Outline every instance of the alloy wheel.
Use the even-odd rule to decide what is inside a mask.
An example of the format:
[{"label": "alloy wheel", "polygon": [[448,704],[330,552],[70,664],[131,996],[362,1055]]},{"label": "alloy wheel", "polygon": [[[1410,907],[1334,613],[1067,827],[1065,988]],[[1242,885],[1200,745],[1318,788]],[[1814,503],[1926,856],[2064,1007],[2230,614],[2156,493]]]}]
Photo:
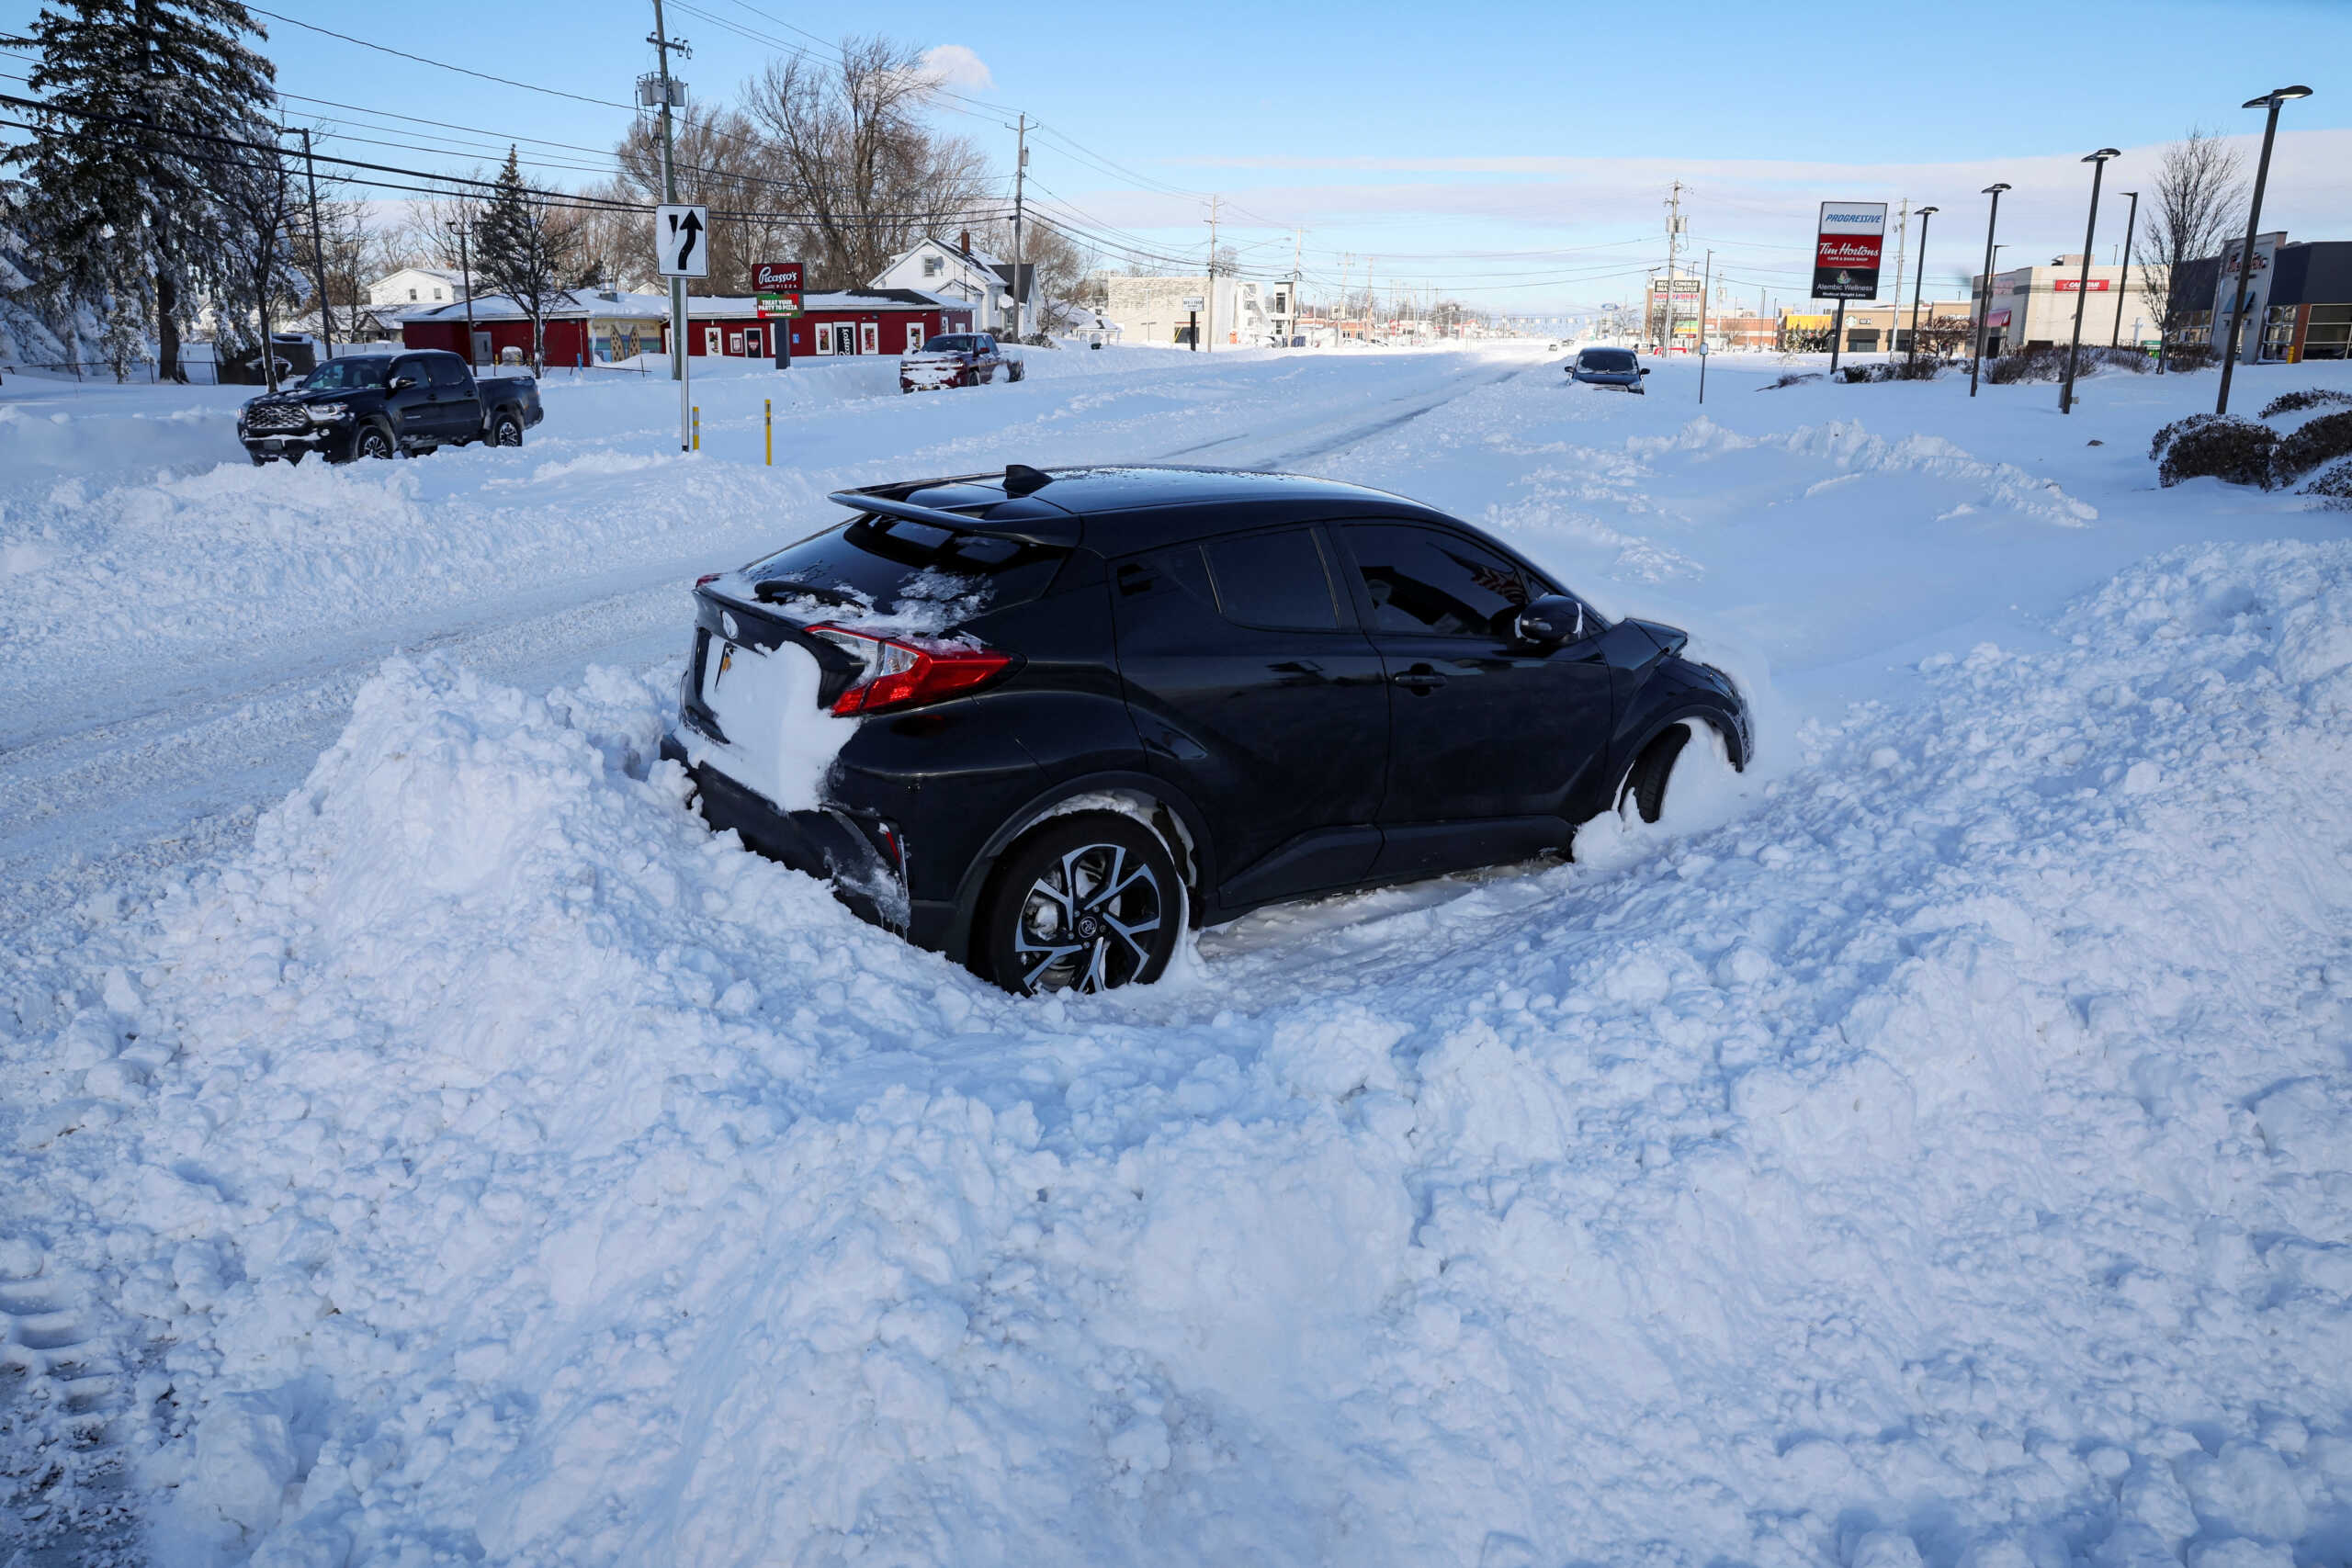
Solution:
[{"label": "alloy wheel", "polygon": [[1068,989],[1094,993],[1130,982],[1151,962],[1153,945],[1149,941],[1167,915],[1161,887],[1152,867],[1119,843],[1089,843],[1067,851],[1035,879],[1018,908],[1012,950],[1020,968],[1019,989],[1032,994]]}]

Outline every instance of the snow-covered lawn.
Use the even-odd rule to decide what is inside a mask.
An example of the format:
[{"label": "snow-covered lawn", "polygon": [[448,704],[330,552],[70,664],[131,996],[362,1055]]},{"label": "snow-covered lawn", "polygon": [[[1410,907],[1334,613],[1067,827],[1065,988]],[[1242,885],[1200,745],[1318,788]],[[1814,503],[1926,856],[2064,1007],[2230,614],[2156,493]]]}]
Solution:
[{"label": "snow-covered lawn", "polygon": [[[550,384],[529,446],[346,469],[246,468],[213,393],[0,389],[0,852],[16,870],[0,1010],[0,1520],[167,1563],[1367,1563],[2319,1568],[2352,1549],[2352,514],[2207,481],[2155,490],[2148,434],[2212,398],[2213,378],[2099,377],[2064,419],[2049,387],[1764,385],[1787,368],[1766,359],[1661,367],[1646,398],[1565,387],[1555,357],[1506,348],[1463,355],[1037,355],[1023,386],[901,400],[862,365],[702,380],[705,452],[679,457],[666,383]],[[816,885],[710,838],[650,756],[693,577],[825,520],[827,489],[921,473],[1116,457],[1289,466],[1408,491],[1509,536],[1611,609],[1677,622],[1751,690],[1764,751],[1744,777],[1699,754],[1657,828],[1596,825],[1573,865],[1532,866],[1272,911],[1202,936],[1166,984],[1108,998],[1016,1001],[854,920]],[[2305,366],[2241,375],[2240,407],[2352,374]],[[760,465],[760,399],[777,399],[777,468]]]}]

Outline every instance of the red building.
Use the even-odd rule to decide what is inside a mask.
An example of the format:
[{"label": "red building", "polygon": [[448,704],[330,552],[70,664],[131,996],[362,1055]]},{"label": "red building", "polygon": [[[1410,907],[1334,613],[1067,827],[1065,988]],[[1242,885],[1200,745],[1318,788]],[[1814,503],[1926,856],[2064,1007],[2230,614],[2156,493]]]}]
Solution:
[{"label": "red building", "polygon": [[[902,288],[805,295],[803,315],[789,319],[763,319],[752,298],[688,298],[688,350],[692,355],[774,359],[779,333],[789,329],[794,357],[869,355],[897,356],[939,333],[972,331],[974,306],[958,299]],[[580,289],[544,318],[546,361],[550,366],[605,364],[667,352],[669,299],[662,295]],[[494,362],[509,348],[531,357],[531,321],[512,299],[499,296],[470,302],[471,343],[468,343],[469,305],[462,301],[409,312],[401,321],[405,346],[456,351],[478,365]]]}]

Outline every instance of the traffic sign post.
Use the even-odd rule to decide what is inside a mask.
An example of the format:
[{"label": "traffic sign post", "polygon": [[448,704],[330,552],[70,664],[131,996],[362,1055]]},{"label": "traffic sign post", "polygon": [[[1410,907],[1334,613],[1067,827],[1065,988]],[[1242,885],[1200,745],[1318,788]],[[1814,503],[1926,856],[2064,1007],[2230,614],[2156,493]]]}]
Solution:
[{"label": "traffic sign post", "polygon": [[708,276],[708,209],[699,204],[662,204],[656,208],[655,237],[659,272],[672,280],[673,341],[677,346],[681,399],[681,452],[695,450],[689,394],[691,346],[684,279]]}]

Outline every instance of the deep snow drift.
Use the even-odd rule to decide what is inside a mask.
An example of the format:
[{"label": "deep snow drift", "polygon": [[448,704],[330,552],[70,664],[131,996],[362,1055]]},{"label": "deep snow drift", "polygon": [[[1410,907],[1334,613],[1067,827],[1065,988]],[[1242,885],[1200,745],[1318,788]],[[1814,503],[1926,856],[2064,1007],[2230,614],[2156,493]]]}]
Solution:
[{"label": "deep snow drift", "polygon": [[[340,739],[237,851],[147,903],[92,914],[41,995],[20,987],[5,1051],[0,1403],[0,1506],[42,1518],[134,1516],[164,1563],[1449,1562],[2280,1568],[2343,1560],[2352,1527],[2352,543],[2242,538],[2147,554],[2145,536],[2216,526],[2229,492],[2148,501],[1972,451],[1826,427],[1818,403],[1708,426],[1634,400],[1544,406],[1506,383],[1327,465],[1438,494],[1483,463],[1495,525],[1615,570],[1608,592],[1679,595],[1691,625],[1785,677],[1771,769],[1676,795],[1657,829],[1597,824],[1578,861],[1276,912],[1206,936],[1170,982],[1128,997],[1018,1002],[852,919],[817,886],[707,834],[650,748],[673,671],[595,670],[539,698],[436,657],[395,660],[365,685]],[[1878,484],[1922,534],[1859,604],[1837,559],[1739,574],[1831,523],[1861,540]],[[2059,604],[2047,583],[2105,552],[2130,562]]]}]

